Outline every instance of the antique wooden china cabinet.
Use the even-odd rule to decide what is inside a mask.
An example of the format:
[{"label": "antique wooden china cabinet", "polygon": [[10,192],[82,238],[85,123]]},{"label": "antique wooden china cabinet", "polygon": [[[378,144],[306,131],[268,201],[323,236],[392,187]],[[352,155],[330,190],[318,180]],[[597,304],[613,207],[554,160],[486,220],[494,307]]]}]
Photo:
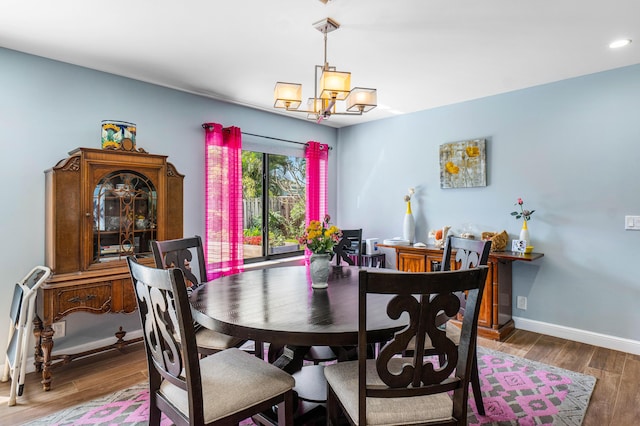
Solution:
[{"label": "antique wooden china cabinet", "polygon": [[120,327],[115,333],[114,344],[76,354],[52,354],[54,347],[54,333],[52,324],[75,312],[88,312],[96,314],[134,312],[137,306],[125,258],[134,254],[141,263],[153,264],[150,246],[150,240],[181,238],[183,231],[183,177],[163,155],[153,155],[130,144],[123,144],[114,149],[99,149],[79,148],[70,152],[68,156],[46,172],[46,263],[53,271],[52,277],[38,290],[37,309],[34,331],[36,338],[36,370],[42,372],[42,383],[45,390],[50,390],[53,368],[76,358],[111,349],[119,349],[142,338],[125,340],[126,331]]}]

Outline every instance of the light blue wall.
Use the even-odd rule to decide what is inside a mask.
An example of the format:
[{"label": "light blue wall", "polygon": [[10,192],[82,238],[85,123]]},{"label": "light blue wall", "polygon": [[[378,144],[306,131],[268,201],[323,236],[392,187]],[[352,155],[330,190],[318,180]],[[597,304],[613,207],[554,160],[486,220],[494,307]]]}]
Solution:
[{"label": "light blue wall", "polygon": [[[634,269],[640,232],[623,231],[623,215],[639,215],[640,66],[633,66],[487,98],[337,130],[267,112],[250,109],[0,48],[0,171],[4,184],[1,188],[0,231],[4,241],[0,253],[0,285],[6,297],[0,299],[0,317],[6,318],[13,284],[35,265],[44,262],[44,172],[77,146],[99,147],[99,123],[104,119],[133,121],[138,124],[138,145],[152,153],[165,154],[185,177],[185,235],[203,234],[203,122],[212,121],[241,127],[243,131],[301,141],[318,140],[337,147],[330,156],[330,212],[341,227],[363,227],[365,237],[387,238],[400,235],[404,210],[403,196],[412,185],[418,189],[413,205],[419,239],[426,240],[427,230],[449,225],[496,231],[505,229],[515,238],[521,225],[510,216],[516,197],[523,197],[528,208],[537,209],[529,228],[537,251],[545,252],[545,258],[530,264],[519,262],[514,265],[514,295],[528,296],[528,311],[514,309],[514,316],[640,341],[639,281]],[[439,184],[438,146],[443,143],[478,137],[487,137],[488,186],[483,188],[440,190]],[[111,317],[108,330],[124,323],[125,329],[138,322],[137,315],[94,316],[87,314],[68,317],[67,332],[96,337],[94,327]],[[0,327],[0,341],[6,341],[6,330]]]},{"label": "light blue wall", "polygon": [[[236,125],[246,132],[297,141],[317,140],[335,146],[338,130],[305,121],[217,101],[137,81],[0,48],[0,137],[2,152],[0,159],[1,186],[0,233],[2,240],[0,251],[0,287],[5,297],[0,297],[0,318],[7,318],[13,287],[33,266],[44,263],[44,171],[66,157],[68,152],[78,147],[100,147],[100,122],[105,119],[131,121],[137,124],[137,145],[151,153],[167,155],[169,159],[184,176],[184,235],[204,234],[204,131],[200,125],[205,122],[217,122],[227,126]],[[129,330],[140,325],[137,313],[132,315],[104,315],[80,314],[67,317],[67,333],[92,338],[112,335],[120,324]],[[331,213],[335,214],[335,176],[330,176],[331,193],[329,204]],[[95,326],[107,320],[114,324],[105,327],[102,336],[94,330]],[[6,342],[6,327],[0,327],[0,342]],[[335,169],[335,155],[331,154],[330,168]],[[56,344],[75,344],[64,339],[58,339]]]},{"label": "light blue wall", "polygon": [[[522,197],[527,208],[536,210],[529,227],[535,250],[545,253],[544,259],[531,263],[515,262],[513,279],[514,301],[517,295],[528,297],[528,310],[513,309],[515,316],[542,322],[640,341],[640,283],[637,270],[639,255],[640,231],[624,231],[624,215],[640,215],[640,66],[636,65],[505,94],[350,127],[340,131],[338,145],[338,214],[341,226],[362,226],[365,238],[387,238],[401,235],[405,207],[402,196],[414,185],[418,190],[412,205],[417,224],[417,239],[425,242],[428,230],[448,225],[494,231],[507,230],[512,239],[518,236],[520,225],[510,214],[518,197]],[[472,138],[486,138],[488,186],[482,188],[460,189],[439,189],[439,144]]]}]

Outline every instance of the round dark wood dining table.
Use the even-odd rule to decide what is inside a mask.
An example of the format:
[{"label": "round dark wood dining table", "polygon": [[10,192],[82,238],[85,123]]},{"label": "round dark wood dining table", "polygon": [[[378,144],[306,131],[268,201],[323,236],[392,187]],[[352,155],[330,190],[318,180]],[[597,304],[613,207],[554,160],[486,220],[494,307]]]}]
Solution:
[{"label": "round dark wood dining table", "polygon": [[[281,345],[305,347],[314,346],[355,346],[358,342],[358,288],[359,272],[362,268],[355,266],[332,266],[328,289],[312,289],[308,266],[290,266],[251,270],[215,279],[196,289],[191,296],[192,312],[195,320],[207,328],[244,339]],[[368,305],[367,326],[369,342],[380,342],[388,340],[394,332],[404,327],[409,321],[405,316],[395,321],[387,316],[386,309],[390,296],[382,295],[368,295]]]},{"label": "round dark wood dining table", "polygon": [[[310,402],[303,402],[296,413],[296,424],[304,424],[309,419],[323,418],[324,409],[321,403],[326,397],[326,386],[321,366],[308,366],[303,370],[303,358],[311,346],[353,347],[358,345],[358,304],[359,272],[362,268],[355,266],[332,266],[327,289],[312,289],[309,266],[289,266],[251,270],[219,278],[198,287],[191,295],[192,313],[195,320],[207,328],[244,339],[256,341],[256,356],[262,355],[263,342],[269,343],[270,362],[294,376],[296,380],[296,394]],[[368,295],[367,329],[369,343],[389,341],[395,331],[402,329],[408,322],[408,317],[402,316],[397,320],[390,319],[385,310],[391,296],[381,295]]]}]

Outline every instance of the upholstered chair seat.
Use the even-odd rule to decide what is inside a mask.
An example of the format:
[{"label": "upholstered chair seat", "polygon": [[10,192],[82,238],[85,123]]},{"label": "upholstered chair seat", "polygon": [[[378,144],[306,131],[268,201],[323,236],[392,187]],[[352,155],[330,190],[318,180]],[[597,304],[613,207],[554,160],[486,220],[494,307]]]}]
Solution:
[{"label": "upholstered chair seat", "polygon": [[[217,332],[200,326],[196,324],[195,329],[195,333],[196,343],[201,352],[210,353],[214,353],[229,348],[238,346],[243,344],[245,340]],[[180,336],[176,334],[175,338],[180,343]]]},{"label": "upholstered chair seat", "polygon": [[[232,348],[213,354],[200,360],[200,366],[202,385],[204,420],[207,424],[227,416],[231,413],[239,412],[247,409],[259,402],[265,401],[284,393],[295,385],[293,377],[279,369],[237,348]],[[160,393],[188,418],[188,393],[165,379],[160,386]],[[206,395],[215,395],[215,398],[207,398]]]},{"label": "upholstered chair seat", "polygon": [[[366,408],[366,425],[401,425],[422,424],[426,421],[445,421],[452,420],[453,400],[445,393],[408,398],[404,397],[394,398],[368,398]],[[330,368],[325,368],[325,376],[350,418],[355,420],[357,425],[358,413],[358,361],[340,362]],[[375,360],[367,360],[367,386],[386,386],[377,373]],[[389,371],[399,371],[407,359],[393,358],[389,364]]]}]

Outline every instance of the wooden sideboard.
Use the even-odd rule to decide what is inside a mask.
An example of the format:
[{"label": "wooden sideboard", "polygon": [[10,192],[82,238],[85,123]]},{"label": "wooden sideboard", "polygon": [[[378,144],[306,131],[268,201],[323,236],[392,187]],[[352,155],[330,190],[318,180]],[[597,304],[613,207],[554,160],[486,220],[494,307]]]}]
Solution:
[{"label": "wooden sideboard", "polygon": [[[523,254],[512,252],[491,252],[488,261],[489,270],[480,309],[478,324],[478,335],[482,337],[497,340],[502,340],[515,329],[512,317],[512,262],[517,261],[533,261],[542,257],[543,253],[535,253]],[[443,256],[443,249],[432,246],[423,247],[403,246],[396,246],[379,244],[380,247],[385,247],[394,249],[396,253],[396,268],[401,271],[414,272],[429,272],[438,270]],[[454,251],[451,263],[453,268],[457,268]],[[451,320],[455,324],[460,325],[460,320]]]}]

